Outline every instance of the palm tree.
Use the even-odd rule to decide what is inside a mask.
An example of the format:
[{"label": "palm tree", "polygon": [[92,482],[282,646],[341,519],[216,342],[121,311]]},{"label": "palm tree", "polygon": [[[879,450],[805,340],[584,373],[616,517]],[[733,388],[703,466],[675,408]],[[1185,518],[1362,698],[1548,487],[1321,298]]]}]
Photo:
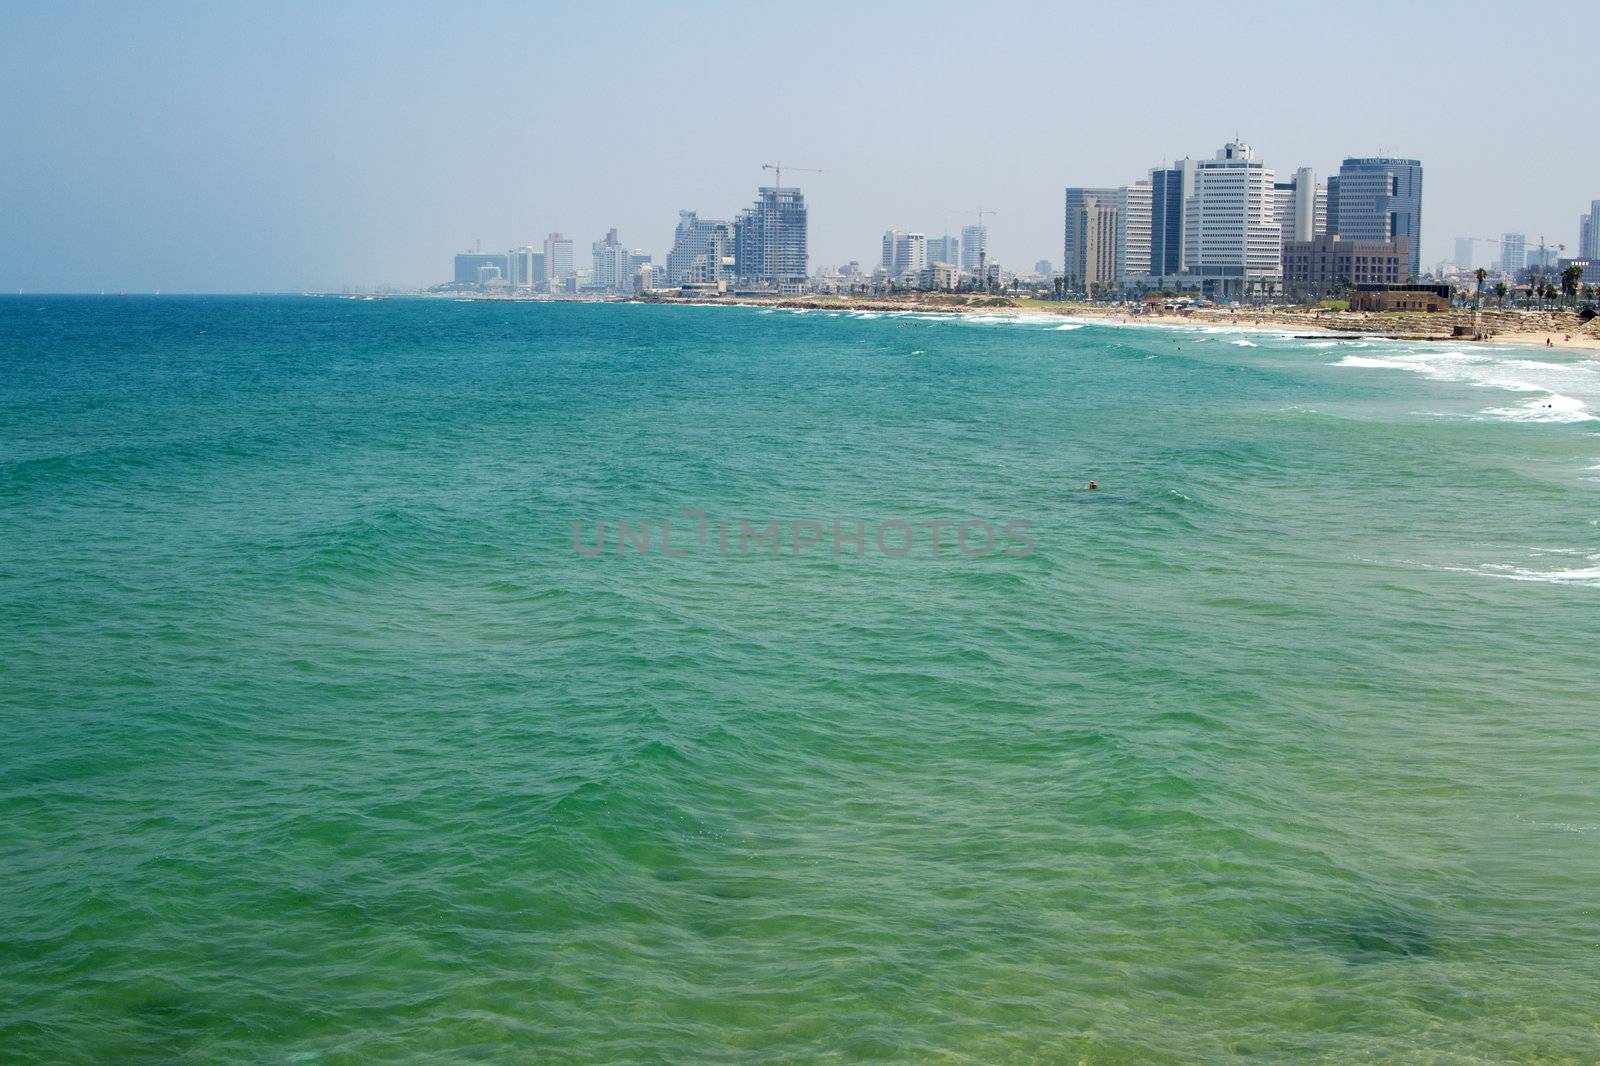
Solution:
[{"label": "palm tree", "polygon": [[1575,300],[1578,294],[1583,273],[1583,268],[1575,264],[1571,264],[1563,271],[1561,277],[1561,288],[1564,295],[1569,295]]},{"label": "palm tree", "polygon": [[1481,308],[1481,299],[1483,287],[1487,276],[1487,272],[1486,268],[1480,267],[1475,270],[1476,286],[1475,309]]},{"label": "palm tree", "polygon": [[1504,280],[1496,283],[1493,290],[1500,308],[1503,309],[1508,291],[1508,288]]}]

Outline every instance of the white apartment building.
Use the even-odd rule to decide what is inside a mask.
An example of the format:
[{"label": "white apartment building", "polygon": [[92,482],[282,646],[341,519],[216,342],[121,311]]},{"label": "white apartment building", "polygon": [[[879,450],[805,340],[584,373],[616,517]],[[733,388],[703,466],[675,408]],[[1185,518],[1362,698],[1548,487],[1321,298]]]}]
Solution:
[{"label": "white apartment building", "polygon": [[892,229],[885,232],[882,243],[881,265],[888,275],[895,278],[900,278],[907,274],[919,274],[927,265],[925,234]]},{"label": "white apartment building", "polygon": [[1152,213],[1152,185],[1147,179],[1119,188],[1116,271],[1122,280],[1148,277],[1151,273]]},{"label": "white apartment building", "polygon": [[574,276],[574,242],[557,232],[549,234],[544,243],[545,280],[550,283],[552,291],[560,287],[562,283]]}]

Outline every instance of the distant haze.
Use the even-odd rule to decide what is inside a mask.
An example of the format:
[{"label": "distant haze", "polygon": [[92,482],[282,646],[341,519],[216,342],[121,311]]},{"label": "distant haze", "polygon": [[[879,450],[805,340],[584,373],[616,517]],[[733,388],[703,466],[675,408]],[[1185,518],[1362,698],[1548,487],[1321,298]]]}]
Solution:
[{"label": "distant haze", "polygon": [[769,160],[828,170],[792,176],[811,204],[811,265],[875,259],[884,228],[958,232],[977,205],[992,209],[990,252],[1008,267],[1061,258],[1062,186],[1122,184],[1177,156],[1206,157],[1237,133],[1282,174],[1306,164],[1325,177],[1345,155],[1401,154],[1425,163],[1424,264],[1452,256],[1454,237],[1518,230],[1573,247],[1579,214],[1600,194],[1600,143],[1593,135],[1592,63],[1599,23],[1590,4],[1387,3],[1203,6],[1186,3],[1005,5],[463,4],[5,4],[0,19],[0,291],[268,291],[426,285],[449,279],[451,256],[479,239],[489,251],[539,241],[552,229],[574,238],[583,267],[590,243],[614,225],[627,245],[663,257],[680,207],[727,218],[752,199]]}]

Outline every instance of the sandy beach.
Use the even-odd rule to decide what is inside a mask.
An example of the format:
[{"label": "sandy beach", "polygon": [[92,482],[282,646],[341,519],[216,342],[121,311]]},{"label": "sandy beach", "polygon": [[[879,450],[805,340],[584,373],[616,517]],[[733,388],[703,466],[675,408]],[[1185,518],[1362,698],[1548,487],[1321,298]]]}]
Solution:
[{"label": "sandy beach", "polygon": [[[1476,313],[1467,308],[1438,313],[1381,313],[1281,308],[1198,308],[1184,312],[1149,312],[1102,305],[1035,300],[1015,297],[924,293],[901,296],[860,296],[726,297],[728,303],[780,308],[971,314],[1042,314],[1134,324],[1178,326],[1204,325],[1354,336],[1377,336],[1404,340],[1507,344],[1600,352],[1600,317],[1581,324],[1576,313],[1568,309],[1530,312],[1488,309]],[[707,299],[651,296],[642,303],[706,303]],[[1483,332],[1481,340],[1455,334],[1456,327]]]}]

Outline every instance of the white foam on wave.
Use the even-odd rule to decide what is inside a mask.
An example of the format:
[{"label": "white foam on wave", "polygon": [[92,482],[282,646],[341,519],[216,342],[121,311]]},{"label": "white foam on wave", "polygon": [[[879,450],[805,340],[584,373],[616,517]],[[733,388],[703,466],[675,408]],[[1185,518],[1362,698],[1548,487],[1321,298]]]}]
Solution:
[{"label": "white foam on wave", "polygon": [[1082,323],[1065,322],[1053,327],[1053,331],[1069,331],[1083,328],[1084,324]]},{"label": "white foam on wave", "polygon": [[1505,564],[1486,564],[1476,568],[1456,568],[1487,576],[1500,577],[1516,581],[1577,585],[1588,587],[1600,588],[1600,566],[1561,570],[1541,571]]},{"label": "white foam on wave", "polygon": [[[1577,549],[1545,548],[1524,548],[1529,557],[1516,562],[1486,562],[1474,565],[1453,565],[1418,562],[1414,560],[1396,560],[1403,563],[1420,566],[1425,569],[1524,582],[1596,588],[1600,588],[1600,554]],[[1538,565],[1546,561],[1557,562],[1561,560],[1549,559],[1551,555],[1564,556],[1569,563],[1568,567],[1545,569]]]},{"label": "white foam on wave", "polygon": [[1345,355],[1332,366],[1401,370],[1437,380],[1536,396],[1518,405],[1486,407],[1478,413],[1492,419],[1514,422],[1574,423],[1600,420],[1588,410],[1591,402],[1600,402],[1600,362],[1593,360],[1561,363],[1515,358],[1493,350],[1466,352],[1451,349],[1410,349],[1371,355]]},{"label": "white foam on wave", "polygon": [[960,319],[963,323],[977,325],[1008,325],[1025,324],[1021,315],[1006,315],[990,313],[973,314],[963,315]]},{"label": "white foam on wave", "polygon": [[1246,347],[1259,347],[1258,343],[1245,339],[1236,339],[1230,342],[1234,345]]},{"label": "white foam on wave", "polygon": [[1483,413],[1493,415],[1509,421],[1529,422],[1575,423],[1598,420],[1596,416],[1587,412],[1583,401],[1552,392],[1514,407],[1488,408]]}]

